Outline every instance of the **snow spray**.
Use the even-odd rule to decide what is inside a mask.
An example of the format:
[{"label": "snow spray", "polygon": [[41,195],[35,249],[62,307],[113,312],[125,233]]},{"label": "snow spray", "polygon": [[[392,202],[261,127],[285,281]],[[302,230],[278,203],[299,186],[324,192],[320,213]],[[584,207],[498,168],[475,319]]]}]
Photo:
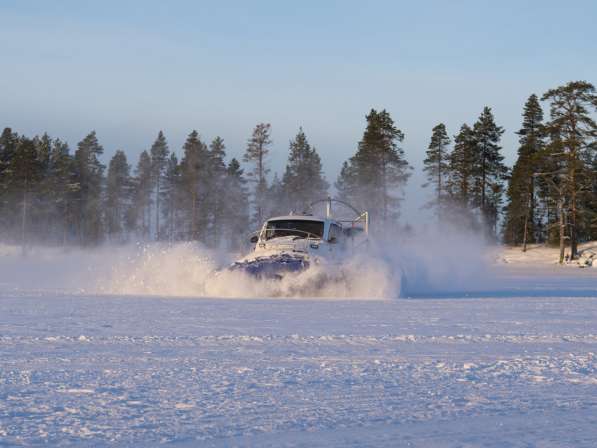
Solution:
[{"label": "snow spray", "polygon": [[0,253],[0,288],[18,290],[52,289],[70,293],[125,295],[146,295],[166,297],[254,298],[275,297],[302,298],[328,298],[372,300],[391,299],[437,291],[461,290],[484,281],[486,269],[485,254],[487,249],[479,235],[452,232],[443,228],[442,232],[432,232],[395,239],[371,240],[368,249],[345,259],[339,276],[329,277],[323,268],[315,264],[305,271],[295,275],[289,275],[281,280],[252,278],[240,272],[231,272],[224,269],[239,255],[208,249],[197,243],[185,242],[171,245],[159,243],[106,246],[89,250],[38,248],[25,257],[5,247]]}]

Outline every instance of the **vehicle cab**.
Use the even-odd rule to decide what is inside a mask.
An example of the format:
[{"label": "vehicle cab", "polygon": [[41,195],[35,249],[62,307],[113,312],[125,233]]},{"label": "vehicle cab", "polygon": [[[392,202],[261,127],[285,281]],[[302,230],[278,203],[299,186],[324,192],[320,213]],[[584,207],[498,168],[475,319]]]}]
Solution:
[{"label": "vehicle cab", "polygon": [[324,249],[332,250],[332,246],[341,246],[345,239],[342,224],[332,219],[320,218],[308,215],[289,215],[270,218],[263,225],[258,234],[250,240],[256,244],[255,248],[256,252],[275,250],[279,251],[283,250],[302,253],[319,253]]}]

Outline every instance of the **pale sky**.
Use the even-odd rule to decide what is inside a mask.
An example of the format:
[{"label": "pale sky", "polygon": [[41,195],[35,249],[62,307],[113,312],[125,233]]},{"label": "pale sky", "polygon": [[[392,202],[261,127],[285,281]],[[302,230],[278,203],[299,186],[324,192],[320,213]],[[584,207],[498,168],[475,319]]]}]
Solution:
[{"label": "pale sky", "polygon": [[406,221],[414,219],[424,199],[419,187],[423,180],[420,170],[433,125],[443,121],[453,136],[463,122],[473,123],[485,105],[492,107],[497,122],[507,130],[502,141],[508,164],[514,162],[521,110],[527,97],[574,79],[597,83],[597,2],[593,1],[306,1],[65,1],[0,0],[0,125],[30,136],[45,132],[68,141],[72,149],[90,130],[95,129],[109,159],[117,149],[124,149],[133,166],[141,150],[149,148],[160,129],[164,131],[172,149],[180,155],[182,143],[191,129],[197,129],[206,141],[220,134],[226,141],[229,156],[241,157],[254,124],[269,121],[273,130],[272,171],[282,172],[290,140],[302,125],[311,143],[319,149],[329,182],[334,182],[342,162],[353,154],[364,129],[364,115],[372,108],[387,109],[406,136],[403,147],[415,173],[407,190]]}]

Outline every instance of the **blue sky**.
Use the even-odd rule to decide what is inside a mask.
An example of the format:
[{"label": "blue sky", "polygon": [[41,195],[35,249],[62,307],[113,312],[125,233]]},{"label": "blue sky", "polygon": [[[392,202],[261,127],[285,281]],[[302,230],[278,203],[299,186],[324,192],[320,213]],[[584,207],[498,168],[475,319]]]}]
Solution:
[{"label": "blue sky", "polygon": [[[409,161],[419,170],[433,125],[443,121],[453,136],[463,122],[473,123],[485,105],[492,107],[498,123],[507,129],[502,142],[508,163],[512,163],[517,141],[514,132],[519,128],[521,108],[528,96],[571,80],[583,79],[597,84],[597,2],[593,1],[326,1],[171,1],[55,1],[1,0],[0,124],[28,135],[45,132],[67,139],[72,148],[90,130],[95,128],[109,158],[119,147],[125,150],[134,164],[140,151],[149,147],[160,129],[164,130],[172,149],[179,151],[186,135],[196,128],[207,141],[220,134],[225,140],[230,156],[240,157],[254,124],[269,121],[273,128],[272,169],[281,172],[287,155],[288,143],[301,125],[321,154],[329,180],[334,180],[342,162],[352,154],[364,128],[364,116],[370,108],[386,108],[406,135],[403,145]],[[415,211],[422,200],[418,188],[423,181],[419,173],[410,181],[408,209]]]}]

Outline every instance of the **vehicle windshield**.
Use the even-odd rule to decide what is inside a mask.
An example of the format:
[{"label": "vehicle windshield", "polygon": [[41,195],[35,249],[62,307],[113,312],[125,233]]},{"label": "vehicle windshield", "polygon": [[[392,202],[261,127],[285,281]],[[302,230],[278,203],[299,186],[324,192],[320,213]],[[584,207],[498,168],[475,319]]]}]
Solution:
[{"label": "vehicle windshield", "polygon": [[294,236],[302,238],[322,238],[324,230],[324,222],[320,221],[300,220],[275,220],[267,222],[265,237],[266,240],[287,236]]}]

